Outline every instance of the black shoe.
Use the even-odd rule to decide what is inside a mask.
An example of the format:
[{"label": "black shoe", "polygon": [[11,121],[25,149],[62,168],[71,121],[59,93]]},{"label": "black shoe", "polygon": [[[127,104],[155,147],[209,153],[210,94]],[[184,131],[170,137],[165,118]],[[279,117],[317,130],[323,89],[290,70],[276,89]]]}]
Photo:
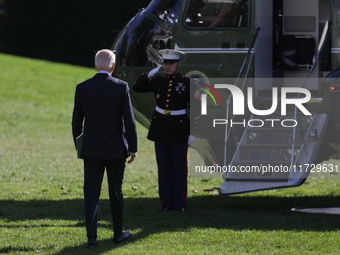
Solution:
[{"label": "black shoe", "polygon": [[168,207],[164,206],[160,209],[154,211],[158,213],[159,213],[171,211],[171,210],[173,210]]},{"label": "black shoe", "polygon": [[86,247],[89,248],[93,248],[98,246],[98,241],[97,243],[96,238],[88,238],[88,242]]},{"label": "black shoe", "polygon": [[184,212],[185,210],[185,208],[183,207],[180,207],[173,209],[178,212]]},{"label": "black shoe", "polygon": [[131,233],[128,231],[124,231],[126,232],[122,232],[120,236],[117,237],[115,236],[114,235],[113,242],[118,244],[120,243],[124,243],[130,239],[131,237]]}]

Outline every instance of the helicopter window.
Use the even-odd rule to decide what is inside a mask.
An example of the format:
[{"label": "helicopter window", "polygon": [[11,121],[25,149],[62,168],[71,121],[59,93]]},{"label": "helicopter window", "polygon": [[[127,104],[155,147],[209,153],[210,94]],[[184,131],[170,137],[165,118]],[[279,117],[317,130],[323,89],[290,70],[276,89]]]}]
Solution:
[{"label": "helicopter window", "polygon": [[156,8],[154,9],[153,14],[154,14],[167,23],[173,26],[177,23],[183,0],[169,0],[167,1],[160,1],[160,2]]},{"label": "helicopter window", "polygon": [[186,23],[189,27],[212,28],[216,27],[219,28],[233,28],[242,27],[240,28],[248,27],[249,0],[191,0],[191,1],[186,17]]}]

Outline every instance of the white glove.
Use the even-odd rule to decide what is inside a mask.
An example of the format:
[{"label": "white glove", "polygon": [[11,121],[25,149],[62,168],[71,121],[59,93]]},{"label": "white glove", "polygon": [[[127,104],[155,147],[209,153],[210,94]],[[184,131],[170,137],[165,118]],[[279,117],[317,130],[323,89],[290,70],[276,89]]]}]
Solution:
[{"label": "white glove", "polygon": [[195,142],[196,136],[192,135],[189,135],[188,141],[188,145],[189,145],[194,142]]},{"label": "white glove", "polygon": [[157,67],[150,71],[147,76],[149,77],[147,78],[150,78],[156,74],[160,69],[162,66],[161,65]]}]

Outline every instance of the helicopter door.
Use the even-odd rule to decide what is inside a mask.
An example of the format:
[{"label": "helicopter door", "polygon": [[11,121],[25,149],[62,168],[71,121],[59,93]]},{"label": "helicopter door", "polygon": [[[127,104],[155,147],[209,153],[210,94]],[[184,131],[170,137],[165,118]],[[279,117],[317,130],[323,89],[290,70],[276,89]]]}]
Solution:
[{"label": "helicopter door", "polygon": [[[263,0],[256,1],[255,24],[261,27],[256,47],[255,66],[255,78],[267,78],[271,77],[278,78],[283,78],[281,86],[287,87],[291,86],[296,87],[301,86],[292,83],[290,78],[303,80],[308,77],[318,51],[319,38],[322,32],[322,27],[325,22],[323,19],[329,20],[330,12],[330,4],[328,0],[312,0],[308,1],[302,0],[285,0],[281,1]],[[305,87],[312,92],[312,95],[318,95],[321,90],[318,79],[310,79]],[[269,90],[273,87],[280,87],[270,82],[266,83],[254,84],[257,91]],[[322,75],[319,62],[316,62],[314,69],[309,78],[318,78]],[[302,87],[305,82],[301,82]]]},{"label": "helicopter door", "polygon": [[[319,37],[319,30],[318,26],[319,22],[319,0],[311,0],[307,1],[301,0],[283,0],[283,25],[282,38],[290,40],[295,44],[295,52],[296,66],[294,67],[286,66],[285,58],[288,54],[284,52],[285,48],[281,50],[282,56],[282,63],[284,78],[306,78],[313,64],[313,60],[317,52],[317,48]],[[306,88],[312,91],[318,91],[319,89],[318,79],[313,79],[314,82],[308,82]],[[319,78],[319,63],[316,63],[314,70],[311,74],[311,78]],[[284,86],[290,86],[288,79],[284,79]]]}]

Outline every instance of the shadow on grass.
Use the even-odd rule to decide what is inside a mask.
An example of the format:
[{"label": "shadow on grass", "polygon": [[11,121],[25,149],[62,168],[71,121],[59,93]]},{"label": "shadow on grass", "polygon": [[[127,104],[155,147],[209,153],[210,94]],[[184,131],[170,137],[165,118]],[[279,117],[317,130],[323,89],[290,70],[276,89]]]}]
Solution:
[{"label": "shadow on grass", "polygon": [[[340,217],[336,215],[307,214],[292,212],[290,208],[304,206],[333,206],[338,205],[339,197],[330,196],[300,197],[289,197],[255,196],[247,197],[233,196],[224,198],[214,195],[205,195],[189,198],[185,213],[170,212],[158,214],[153,211],[161,206],[158,198],[126,198],[124,208],[124,228],[128,230],[139,230],[132,237],[130,242],[136,242],[156,233],[182,231],[189,230],[193,228],[210,228],[234,230],[270,230],[297,231],[301,230],[312,231],[336,231],[340,225]],[[84,238],[85,234],[83,199],[68,200],[50,201],[46,200],[24,201],[18,201],[4,200],[0,201],[0,218],[12,221],[32,220],[36,219],[65,220],[80,221],[75,226],[84,228]],[[111,218],[108,199],[102,199],[100,203],[100,213],[99,217],[101,222],[98,227],[112,229]],[[112,243],[112,239],[101,240],[99,235],[100,246],[90,252],[96,254],[109,250],[113,250],[119,246]],[[75,254],[86,247],[85,238],[84,245],[66,248],[58,254]]]},{"label": "shadow on grass", "polygon": [[7,246],[3,248],[0,248],[0,254],[2,254],[13,253],[13,254],[21,252],[31,252],[36,250],[36,249],[20,248],[18,248],[10,246]]}]

